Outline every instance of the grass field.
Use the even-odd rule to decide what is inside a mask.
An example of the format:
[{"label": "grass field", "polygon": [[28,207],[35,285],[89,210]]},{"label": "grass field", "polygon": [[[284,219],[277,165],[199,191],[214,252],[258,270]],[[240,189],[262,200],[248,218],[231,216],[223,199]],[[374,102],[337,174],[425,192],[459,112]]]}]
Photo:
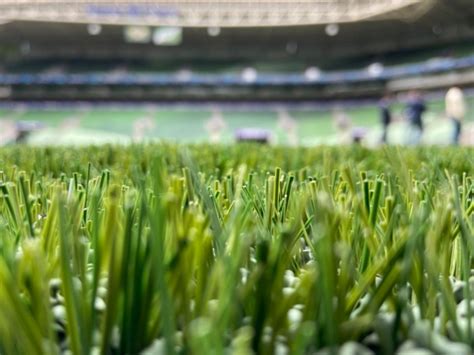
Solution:
[{"label": "grass field", "polygon": [[[47,128],[29,138],[30,144],[41,145],[54,143],[61,144],[77,144],[117,142],[128,142],[134,135],[135,127],[140,121],[149,120],[150,124],[138,140],[167,140],[185,142],[204,142],[209,140],[210,132],[205,128],[212,115],[211,110],[205,106],[188,108],[184,107],[167,108],[158,106],[153,109],[138,106],[125,108],[106,108],[94,107],[87,109],[48,109],[20,111],[16,110],[0,110],[0,120],[29,120],[43,122]],[[225,125],[220,135],[220,142],[225,143],[233,142],[236,129],[249,127],[265,129],[272,133],[274,143],[287,144],[291,141],[285,131],[280,125],[279,115],[276,110],[271,108],[260,110],[227,108],[222,110],[222,115]],[[310,146],[317,144],[333,144],[341,142],[341,135],[337,131],[333,122],[333,112],[313,109],[292,109],[287,113],[295,120],[297,143]],[[442,101],[435,100],[428,102],[429,110],[425,117],[427,129],[424,139],[427,144],[448,144],[451,139],[452,124],[444,118],[444,105]],[[369,131],[367,141],[370,146],[380,141],[381,134],[377,107],[368,105],[356,108],[350,108],[345,111],[352,123],[352,127],[366,127]],[[409,128],[403,121],[392,125],[388,140],[394,144],[403,144]],[[474,96],[468,100],[468,114],[465,125],[472,128],[474,121]],[[394,105],[393,114],[402,121],[403,105]]]},{"label": "grass field", "polygon": [[0,354],[395,354],[471,354],[474,348],[473,316],[474,298],[474,150],[470,148],[432,148],[368,150],[362,147],[287,148],[244,145],[226,146],[144,145],[61,148],[3,147],[0,152]]}]

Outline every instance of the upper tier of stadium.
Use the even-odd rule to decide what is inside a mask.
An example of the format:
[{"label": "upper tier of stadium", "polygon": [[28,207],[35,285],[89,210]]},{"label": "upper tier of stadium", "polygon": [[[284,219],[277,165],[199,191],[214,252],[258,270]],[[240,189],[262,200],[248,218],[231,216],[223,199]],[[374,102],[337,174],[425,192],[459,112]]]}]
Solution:
[{"label": "upper tier of stadium", "polygon": [[109,99],[128,98],[135,89],[137,98],[154,100],[182,98],[229,98],[231,90],[236,99],[321,98],[374,97],[385,90],[402,91],[415,87],[419,89],[437,89],[452,85],[473,86],[474,0],[301,0],[297,1],[181,0],[136,1],[130,0],[0,0],[0,97],[12,99],[50,98],[93,99],[98,96]]},{"label": "upper tier of stadium", "polygon": [[[161,0],[157,1],[91,0],[62,1],[56,0],[0,0],[0,56],[4,55],[5,61],[16,63],[25,60],[51,58],[74,60],[86,58],[141,60],[209,60],[245,60],[251,62],[256,60],[281,61],[298,60],[325,68],[343,59],[353,61],[361,56],[378,56],[401,51],[409,51],[449,45],[462,42],[471,43],[474,38],[474,11],[473,0],[311,0],[289,1],[265,0],[256,1],[220,0]],[[182,30],[182,42],[167,46],[150,39],[150,31],[162,27]],[[147,40],[130,43],[123,34],[127,28],[148,31]]]},{"label": "upper tier of stadium", "polygon": [[109,0],[77,0],[73,1],[51,0],[0,0],[0,22],[17,21],[33,21],[71,23],[90,23],[124,25],[168,25],[184,27],[265,27],[343,23],[349,23],[370,20],[397,19],[412,19],[420,16],[428,11],[439,2],[449,2],[449,6],[464,6],[461,4],[472,4],[471,0],[452,0],[448,1],[430,0],[310,0],[288,1],[267,0],[251,1],[225,0],[161,0],[157,1]]}]

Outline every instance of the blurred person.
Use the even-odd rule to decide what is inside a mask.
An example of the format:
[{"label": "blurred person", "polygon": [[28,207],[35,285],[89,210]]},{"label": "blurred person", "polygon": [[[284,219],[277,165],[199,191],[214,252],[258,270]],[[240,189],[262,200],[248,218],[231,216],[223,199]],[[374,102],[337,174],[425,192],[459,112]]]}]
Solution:
[{"label": "blurred person", "polygon": [[280,108],[278,110],[278,126],[286,133],[288,141],[290,145],[297,145],[298,140],[297,133],[297,124],[294,118],[292,118],[286,109]]},{"label": "blurred person", "polygon": [[82,119],[81,115],[74,115],[66,119],[60,123],[60,129],[68,131],[76,129],[80,127]]},{"label": "blurred person", "polygon": [[383,98],[379,101],[380,118],[382,126],[383,131],[381,141],[382,145],[387,143],[388,128],[392,121],[391,105],[392,101],[390,96],[388,95],[390,94],[385,94]]},{"label": "blurred person", "polygon": [[423,126],[423,115],[427,108],[426,107],[424,100],[422,96],[418,91],[414,90],[409,93],[409,95],[406,107],[406,115],[411,127],[411,135],[410,144],[417,144],[420,142],[424,127]]},{"label": "blurred person", "polygon": [[133,122],[133,133],[132,137],[135,142],[140,142],[141,140],[142,142],[145,137],[147,132],[155,127],[155,122],[153,118],[149,116],[145,116],[145,117],[138,119]]},{"label": "blurred person", "polygon": [[336,107],[332,113],[333,123],[336,130],[340,139],[341,143],[345,144],[349,144],[353,142],[352,131],[352,122],[350,117],[341,107]]},{"label": "blurred person", "polygon": [[210,141],[213,143],[217,143],[220,141],[221,137],[223,131],[226,127],[227,126],[223,118],[223,116],[221,110],[217,108],[213,108],[211,117],[206,123],[206,129],[208,132],[210,136]]},{"label": "blurred person", "polygon": [[350,130],[352,123],[351,125],[351,120],[349,116],[342,108],[338,107],[336,107],[333,111],[333,120],[336,130],[343,132]]},{"label": "blurred person", "polygon": [[16,141],[19,134],[15,121],[8,119],[4,119],[6,120],[0,120],[0,146],[6,145],[12,143]]},{"label": "blurred person", "polygon": [[461,89],[457,87],[451,87],[447,92],[445,98],[445,108],[447,117],[453,122],[454,128],[453,140],[452,143],[456,145],[459,144],[460,137],[462,128],[462,122],[466,113],[466,106],[463,93]]}]

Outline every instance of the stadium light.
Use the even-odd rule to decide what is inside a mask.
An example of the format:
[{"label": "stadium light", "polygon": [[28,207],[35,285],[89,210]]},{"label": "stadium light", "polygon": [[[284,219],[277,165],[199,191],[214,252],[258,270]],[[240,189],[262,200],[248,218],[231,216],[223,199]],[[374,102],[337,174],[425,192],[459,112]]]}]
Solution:
[{"label": "stadium light", "polygon": [[219,35],[221,31],[220,27],[208,27],[207,32],[209,36],[214,37],[218,36]]},{"label": "stadium light", "polygon": [[337,24],[328,24],[327,26],[326,24],[325,30],[326,34],[331,37],[336,36],[339,32],[339,25]]},{"label": "stadium light", "polygon": [[375,77],[377,77],[381,75],[384,69],[384,67],[381,63],[375,62],[377,63],[372,63],[367,69],[370,76]]},{"label": "stadium light", "polygon": [[173,46],[181,44],[182,40],[182,27],[161,27],[155,29],[153,35],[153,43],[156,45],[169,46]]},{"label": "stadium light", "polygon": [[92,23],[93,24],[88,24],[87,29],[88,33],[93,36],[99,35],[100,34],[102,30],[102,26],[100,24],[96,24]]},{"label": "stadium light", "polygon": [[315,67],[310,67],[306,69],[304,75],[307,81],[316,81],[320,78],[321,74],[321,72],[319,68]]},{"label": "stadium light", "polygon": [[127,42],[136,43],[146,43],[150,42],[151,38],[151,30],[149,27],[145,26],[127,26],[124,30],[125,39]]},{"label": "stadium light", "polygon": [[178,81],[183,82],[187,82],[191,80],[192,76],[192,71],[188,69],[181,69],[176,73],[176,77]]},{"label": "stadium light", "polygon": [[249,68],[245,68],[242,73],[242,78],[244,82],[248,83],[252,83],[256,81],[257,77],[258,74],[256,69],[251,67],[247,67]]}]

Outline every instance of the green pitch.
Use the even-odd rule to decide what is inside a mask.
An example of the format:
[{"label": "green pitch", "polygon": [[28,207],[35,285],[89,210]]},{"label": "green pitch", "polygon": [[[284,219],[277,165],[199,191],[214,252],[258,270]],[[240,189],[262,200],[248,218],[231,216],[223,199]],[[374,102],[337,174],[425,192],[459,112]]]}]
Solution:
[{"label": "green pitch", "polygon": [[[0,110],[0,120],[14,120],[41,121],[47,128],[29,137],[29,143],[40,145],[53,142],[59,144],[79,144],[117,142],[128,142],[132,139],[139,140],[164,140],[186,142],[204,142],[209,140],[210,134],[207,125],[212,116],[211,109],[206,107],[186,108],[135,108],[96,108],[76,110],[70,109],[57,110],[41,109],[23,111],[13,110]],[[288,144],[290,140],[286,130],[281,125],[278,112],[269,108],[268,110],[244,110],[222,109],[221,114],[225,125],[219,135],[220,143],[233,143],[236,130],[250,127],[268,130],[272,135],[272,141],[277,144]],[[288,114],[294,122],[297,143],[305,145],[323,144],[336,144],[341,142],[341,132],[337,131],[333,121],[334,111],[289,110]],[[443,101],[428,101],[429,110],[425,116],[426,130],[424,141],[429,144],[434,143],[449,143],[452,128],[449,121],[445,119]],[[366,140],[370,144],[376,144],[381,134],[379,124],[379,114],[376,106],[365,106],[344,110],[344,114],[348,117],[353,127],[366,127],[369,132]],[[393,113],[397,121],[392,126],[389,133],[389,142],[402,144],[408,128],[403,121],[403,106],[399,104],[393,107]],[[468,100],[469,113],[466,122],[467,127],[474,122],[474,96]],[[143,124],[142,130],[136,128]]]}]

